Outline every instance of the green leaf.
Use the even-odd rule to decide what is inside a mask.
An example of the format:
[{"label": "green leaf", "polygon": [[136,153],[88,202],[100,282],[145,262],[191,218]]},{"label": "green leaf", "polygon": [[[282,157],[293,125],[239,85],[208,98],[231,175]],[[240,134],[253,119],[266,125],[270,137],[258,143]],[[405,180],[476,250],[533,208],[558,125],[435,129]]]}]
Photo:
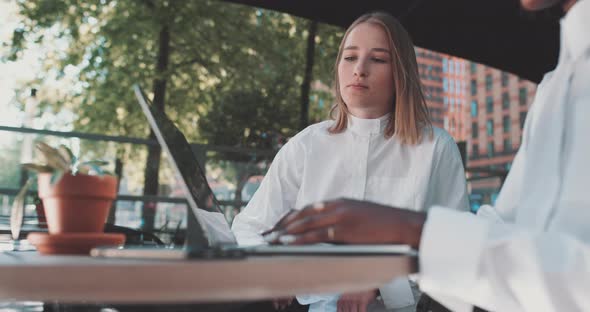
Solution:
[{"label": "green leaf", "polygon": [[52,172],[54,171],[54,168],[50,167],[50,166],[32,163],[24,163],[20,165],[29,170],[34,171],[39,173]]},{"label": "green leaf", "polygon": [[50,182],[51,185],[55,185],[55,183],[56,183],[61,179],[64,174],[64,172],[59,170],[55,170],[57,171],[54,171],[51,177]]},{"label": "green leaf", "polygon": [[13,203],[10,218],[10,224],[12,239],[14,240],[18,240],[22,227],[24,216],[24,209],[27,192],[31,185],[33,180],[32,178],[29,178],[25,184],[16,196]]},{"label": "green leaf", "polygon": [[58,150],[54,148],[43,142],[40,141],[36,143],[37,149],[42,153],[44,160],[48,166],[57,169],[55,170],[60,170],[66,172],[70,170],[70,163],[63,158],[60,154]]},{"label": "green leaf", "polygon": [[75,157],[69,148],[62,144],[58,147],[58,151],[59,153],[69,165],[70,166],[74,163]]}]

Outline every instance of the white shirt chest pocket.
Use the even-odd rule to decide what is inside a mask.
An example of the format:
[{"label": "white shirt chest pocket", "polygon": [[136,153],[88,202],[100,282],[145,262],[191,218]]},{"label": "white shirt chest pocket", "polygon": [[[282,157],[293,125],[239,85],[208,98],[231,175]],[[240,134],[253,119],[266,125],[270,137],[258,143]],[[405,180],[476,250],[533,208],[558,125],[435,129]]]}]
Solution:
[{"label": "white shirt chest pocket", "polygon": [[368,178],[366,189],[366,200],[373,201],[382,204],[413,210],[415,209],[416,189],[414,176],[398,177],[373,176]]}]

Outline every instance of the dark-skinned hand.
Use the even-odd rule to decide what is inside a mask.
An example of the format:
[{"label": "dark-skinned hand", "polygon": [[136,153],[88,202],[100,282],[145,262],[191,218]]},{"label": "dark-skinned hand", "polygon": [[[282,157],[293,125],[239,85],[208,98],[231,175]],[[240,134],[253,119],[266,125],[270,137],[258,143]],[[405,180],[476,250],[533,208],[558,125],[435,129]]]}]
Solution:
[{"label": "dark-skinned hand", "polygon": [[366,312],[369,304],[377,297],[378,293],[377,288],[372,290],[352,293],[348,293],[341,295],[337,303],[337,312]]},{"label": "dark-skinned hand", "polygon": [[426,218],[426,214],[363,201],[348,199],[339,199],[310,205],[299,211],[293,210],[285,216],[271,229],[261,234],[271,243],[295,244],[330,243],[365,244],[406,244],[418,249],[420,241],[422,229]]}]

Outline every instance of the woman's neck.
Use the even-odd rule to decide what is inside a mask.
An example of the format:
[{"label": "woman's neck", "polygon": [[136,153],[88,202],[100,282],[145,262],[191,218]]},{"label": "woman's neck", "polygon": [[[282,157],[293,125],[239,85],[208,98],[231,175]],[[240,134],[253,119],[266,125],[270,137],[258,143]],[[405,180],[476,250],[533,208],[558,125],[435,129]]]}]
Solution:
[{"label": "woman's neck", "polygon": [[349,108],[349,112],[354,116],[361,119],[376,119],[381,117],[389,113],[391,113],[391,109],[366,108]]}]

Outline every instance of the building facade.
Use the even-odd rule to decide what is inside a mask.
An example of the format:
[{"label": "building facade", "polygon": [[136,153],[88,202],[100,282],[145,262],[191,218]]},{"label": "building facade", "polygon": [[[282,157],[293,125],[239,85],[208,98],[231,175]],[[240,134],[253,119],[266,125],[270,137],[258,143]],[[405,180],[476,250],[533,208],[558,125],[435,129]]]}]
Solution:
[{"label": "building facade", "polygon": [[426,99],[433,123],[436,127],[444,127],[444,119],[445,113],[443,87],[443,70],[442,65],[443,55],[435,52],[419,48],[416,48],[416,54],[418,66],[418,69],[423,87],[424,95]]},{"label": "building facade", "polygon": [[[536,89],[536,84],[505,72],[475,63],[469,61],[469,104],[466,122],[471,127],[468,127],[467,142],[468,168],[472,169],[470,173],[470,181],[472,204],[493,203],[497,196],[499,188],[507,172],[510,168],[516,152],[521,143],[524,122],[529,108],[532,103]],[[496,174],[496,178],[484,178],[491,173]]]},{"label": "building facade", "polygon": [[473,211],[483,204],[493,204],[521,141],[524,121],[536,89],[536,84],[508,73],[463,59],[417,48],[416,53],[420,74],[425,90],[426,98],[432,117],[434,125],[445,128],[459,143],[463,141],[470,197]]}]

